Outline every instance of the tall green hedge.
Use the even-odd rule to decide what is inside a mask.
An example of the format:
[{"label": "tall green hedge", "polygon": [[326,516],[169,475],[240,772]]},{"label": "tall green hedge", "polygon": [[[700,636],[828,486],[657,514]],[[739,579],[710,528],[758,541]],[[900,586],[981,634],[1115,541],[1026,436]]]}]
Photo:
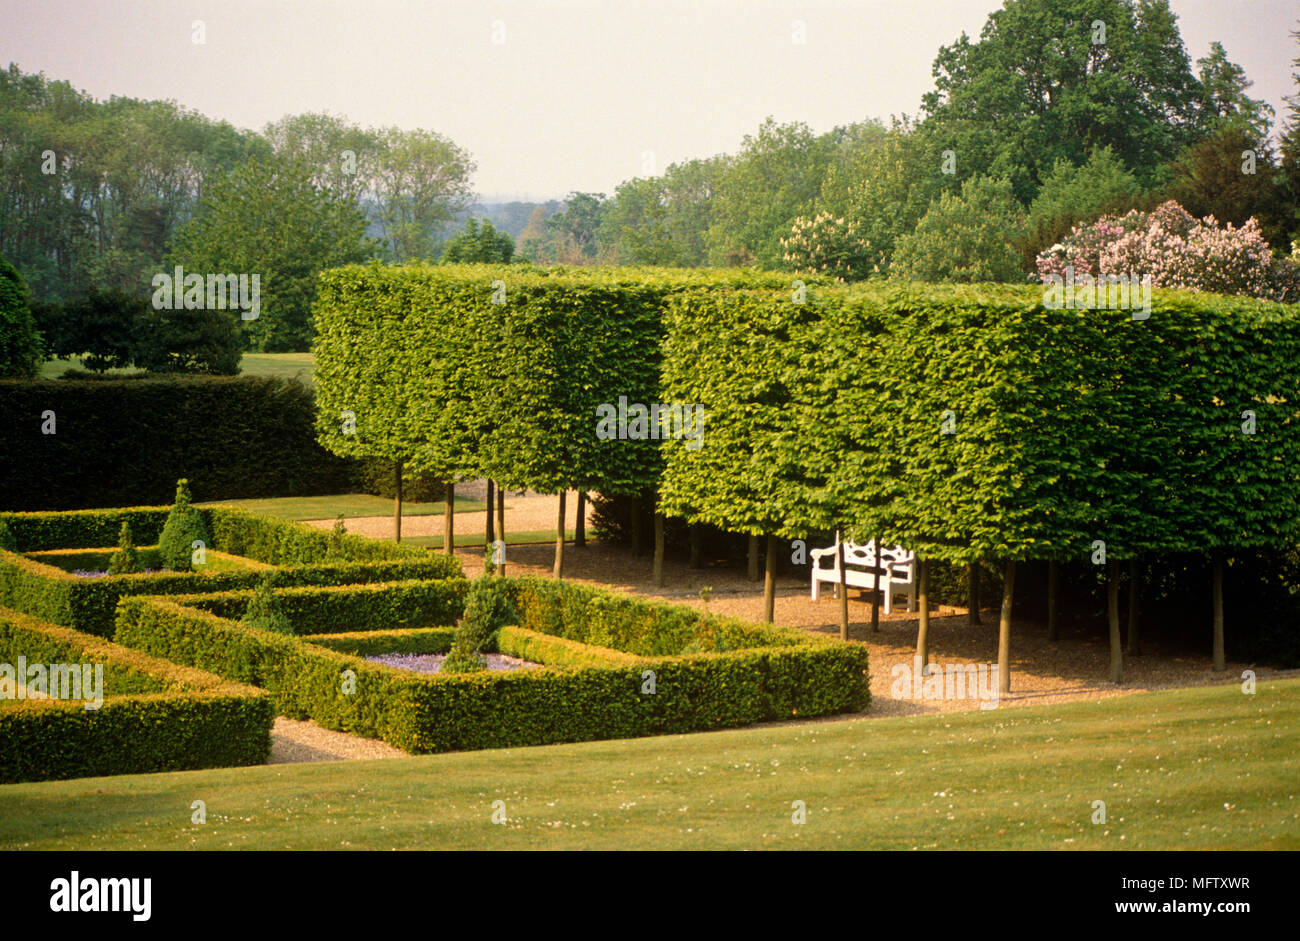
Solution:
[{"label": "tall green hedge", "polygon": [[188,478],[197,501],[347,492],[351,487],[356,468],[322,449],[315,440],[313,394],[296,381],[254,377],[174,377],[151,379],[79,381],[0,381],[0,407],[7,419],[0,426],[0,454],[4,455],[6,474],[0,508],[12,510],[62,509],[170,502],[178,478]]}]

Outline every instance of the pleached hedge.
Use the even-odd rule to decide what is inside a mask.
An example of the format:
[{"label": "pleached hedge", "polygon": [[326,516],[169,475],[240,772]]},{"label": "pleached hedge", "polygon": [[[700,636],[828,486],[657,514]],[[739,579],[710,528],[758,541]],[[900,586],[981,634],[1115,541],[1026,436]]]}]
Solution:
[{"label": "pleached hedge", "polygon": [[[380,652],[443,652],[450,646],[450,630],[433,626],[375,633],[376,642],[367,642],[364,632],[322,633],[341,619],[316,607],[289,619],[298,637],[266,632],[218,615],[182,598],[131,596],[118,609],[115,639],[120,644],[269,690],[281,715],[312,719],[326,727],[379,738],[413,753],[515,746],[692,731],[864,709],[869,699],[865,648],[786,630],[703,615],[689,608],[624,598],[600,590],[541,580],[506,580],[521,611],[521,624],[501,629],[492,646],[538,659],[543,669],[426,676],[394,669],[358,658]],[[380,605],[382,585],[370,593]]]},{"label": "pleached hedge", "polygon": [[702,285],[726,288],[751,285],[790,291],[791,276],[777,273],[651,269],[583,269],[458,265],[386,267],[375,264],[323,272],[314,313],[319,333],[315,343],[318,440],[333,453],[353,457],[383,457],[450,478],[488,477],[510,486],[552,493],[568,488],[632,494],[657,485],[660,449],[655,439],[602,440],[597,434],[597,409],[604,405],[659,403],[662,316],[669,296]]},{"label": "pleached hedge", "polygon": [[[16,540],[18,552],[0,550],[0,604],[91,634],[111,636],[117,600],[127,595],[190,594],[247,589],[268,578],[276,586],[337,586],[416,579],[462,579],[459,560],[413,548],[346,535],[341,537],[300,524],[260,517],[232,507],[212,507],[200,509],[214,539],[212,549],[273,566],[273,570],[138,574],[84,578],[21,554],[59,549],[111,547],[123,522],[128,522],[139,545],[156,542],[169,508],[139,508],[30,513],[0,513]],[[442,603],[450,613],[458,604],[450,594]]]},{"label": "pleached hedge", "polygon": [[1134,319],[1132,310],[1049,309],[1039,287],[913,285],[900,287],[812,288],[801,306],[783,292],[746,289],[679,292],[669,305],[663,397],[700,401],[708,414],[705,447],[696,453],[667,448],[662,500],[668,512],[734,529],[798,536],[816,526],[842,528],[861,541],[879,536],[941,560],[1087,558],[1100,539],[1112,557],[1296,544],[1300,509],[1300,314],[1294,306],[1184,292],[1156,291],[1147,319]]},{"label": "pleached hedge", "polygon": [[89,709],[85,700],[21,698],[0,679],[0,783],[211,768],[265,763],[269,755],[274,706],[266,692],[191,667],[186,667],[0,607],[0,664],[102,668],[101,704]]}]

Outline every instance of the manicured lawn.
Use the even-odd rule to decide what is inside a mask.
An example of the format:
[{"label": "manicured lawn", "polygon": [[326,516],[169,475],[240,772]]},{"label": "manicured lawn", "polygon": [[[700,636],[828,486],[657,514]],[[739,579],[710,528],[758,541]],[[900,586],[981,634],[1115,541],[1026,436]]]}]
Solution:
[{"label": "manicured lawn", "polygon": [[[556,538],[556,530],[507,531],[507,544],[512,545],[554,543]],[[435,548],[441,548],[445,542],[442,535],[408,537],[403,535],[402,543]],[[455,546],[483,546],[484,534],[477,534],[456,534],[454,541]],[[571,542],[575,535],[574,529],[566,529],[566,539]]]},{"label": "manicured lawn", "polygon": [[[1090,703],[881,720],[847,719],[692,735],[398,759],[118,777],[0,787],[0,848],[67,849],[390,849],[737,849],[741,848],[968,849],[1300,849],[1300,680],[1264,683],[1249,697],[1235,685],[1121,697]],[[191,803],[206,801],[207,824],[191,824]],[[1091,824],[1096,800],[1106,801],[1107,824]],[[793,801],[806,802],[806,824],[791,822]],[[506,824],[490,823],[496,800],[505,801]]]},{"label": "manicured lawn", "polygon": [[[291,378],[297,376],[310,388],[313,384],[314,356],[310,353],[245,353],[241,361],[241,373],[246,375]],[[40,373],[41,378],[56,378],[70,368],[81,368],[81,358],[47,360],[42,366]],[[137,372],[133,369],[120,370],[114,369],[107,372],[111,375]]]},{"label": "manicured lawn", "polygon": [[[257,514],[293,521],[336,518],[341,512],[345,518],[391,516],[394,509],[394,500],[366,494],[341,494],[322,496],[277,498],[219,501],[223,505],[236,506]],[[442,515],[445,511],[444,503],[415,503],[403,501],[403,516]],[[457,499],[456,512],[482,512],[485,508],[484,502]]]}]

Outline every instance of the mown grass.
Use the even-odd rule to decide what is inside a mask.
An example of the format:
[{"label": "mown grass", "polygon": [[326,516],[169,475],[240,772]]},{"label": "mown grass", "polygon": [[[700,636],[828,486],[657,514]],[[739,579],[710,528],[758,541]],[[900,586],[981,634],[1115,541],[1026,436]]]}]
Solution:
[{"label": "mown grass", "polygon": [[[658,849],[1263,849],[1300,849],[1300,764],[1295,747],[1300,728],[1300,680],[1264,682],[1252,696],[1234,685],[1129,696],[1076,704],[875,720],[860,717],[691,735],[373,761],[293,765],[0,786],[0,848],[67,849]],[[191,823],[193,801],[206,802],[207,823]],[[493,802],[504,801],[505,824],[492,824]],[[1106,802],[1107,823],[1094,825],[1095,801]],[[794,801],[805,802],[806,823],[793,823]]]},{"label": "mown grass", "polygon": [[[290,378],[298,377],[309,388],[314,385],[314,355],[310,353],[245,353],[241,359],[241,373],[245,375]],[[83,359],[78,356],[67,359],[51,359],[42,364],[40,378],[57,378],[70,369],[83,368]],[[138,372],[134,368],[106,370],[108,375],[120,375]]]},{"label": "mown grass", "polygon": [[[365,494],[339,494],[335,495],[217,501],[200,505],[225,505],[239,507],[255,514],[293,521],[332,519],[342,513],[346,519],[361,517],[392,517],[395,502],[391,499]],[[440,515],[446,511],[443,503],[416,503],[403,501],[402,513],[404,517]],[[456,499],[456,513],[483,512],[487,506],[484,502]]]}]

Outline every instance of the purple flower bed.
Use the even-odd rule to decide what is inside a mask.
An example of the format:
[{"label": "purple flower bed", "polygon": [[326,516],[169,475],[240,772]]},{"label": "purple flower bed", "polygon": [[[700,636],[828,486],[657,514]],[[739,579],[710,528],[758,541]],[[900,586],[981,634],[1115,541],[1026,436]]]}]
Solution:
[{"label": "purple flower bed", "polygon": [[[394,668],[427,674],[438,673],[445,658],[446,654],[387,654],[365,657],[369,661]],[[541,665],[500,654],[488,653],[482,655],[487,663],[487,669],[497,671],[512,671],[524,669],[536,669]]]},{"label": "purple flower bed", "polygon": [[[92,579],[106,577],[110,574],[106,571],[99,571],[78,569],[71,571],[73,575],[80,578]],[[166,570],[160,569],[146,569],[130,574],[161,574]]]}]

